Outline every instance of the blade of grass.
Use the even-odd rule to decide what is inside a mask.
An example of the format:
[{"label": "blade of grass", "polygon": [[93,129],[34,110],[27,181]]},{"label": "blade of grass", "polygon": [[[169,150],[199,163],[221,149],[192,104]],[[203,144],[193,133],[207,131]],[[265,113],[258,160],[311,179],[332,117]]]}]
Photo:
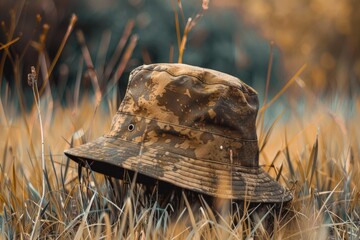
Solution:
[{"label": "blade of grass", "polygon": [[110,46],[111,35],[111,31],[109,30],[105,30],[102,34],[102,35],[99,46],[97,55],[95,60],[96,64],[95,63],[96,68],[96,72],[100,74],[99,75],[100,85],[105,82],[103,69],[105,69],[106,54],[107,54],[109,46]]},{"label": "blade of grass", "polygon": [[292,84],[298,77],[306,68],[307,65],[305,63],[295,74],[285,85],[270,101],[259,109],[259,113],[261,113],[263,112],[269,107],[285,92]]},{"label": "blade of grass", "polygon": [[8,48],[15,43],[21,39],[18,37],[10,41],[5,44],[0,43],[0,51],[4,49]]},{"label": "blade of grass", "polygon": [[115,50],[109,62],[106,67],[104,77],[105,80],[109,80],[110,76],[116,65],[126,44],[131,34],[133,27],[134,29],[135,21],[133,20],[129,20],[127,24]]},{"label": "blade of grass", "polygon": [[79,101],[80,85],[81,79],[83,68],[84,62],[84,58],[80,57],[78,69],[76,76],[75,86],[74,93],[74,105],[75,111],[74,109],[75,114],[77,114],[79,106]]},{"label": "blade of grass", "polygon": [[[0,98],[0,123],[5,126],[8,126],[8,120],[5,113],[1,97]],[[1,83],[0,81],[0,85],[1,87]]]},{"label": "blade of grass", "polygon": [[[186,206],[188,210],[189,215],[191,223],[191,224],[193,228],[191,232],[195,233],[193,235],[194,240],[195,239],[199,239],[198,230],[195,219],[193,212],[191,208],[191,206],[188,200],[184,191],[182,191],[182,196],[185,202]],[[191,234],[187,237],[189,238],[191,235]]]},{"label": "blade of grass", "polygon": [[[309,185],[311,185],[315,170],[316,170],[316,167],[318,155],[318,138],[319,130],[316,136],[316,139],[311,152],[309,161],[308,166],[306,172],[306,176],[308,177],[310,173],[310,176]],[[311,174],[310,172],[311,170]]]},{"label": "blade of grass", "polygon": [[174,47],[175,46],[171,45],[169,51],[169,63],[173,63],[174,51]]},{"label": "blade of grass", "polygon": [[[63,173],[63,165],[61,165],[61,180],[64,191],[66,189],[65,187],[65,183],[69,168],[70,162],[70,158],[68,157],[66,157],[65,169]],[[70,148],[73,147],[74,138],[72,135],[70,143]]]},{"label": "blade of grass", "polygon": [[264,96],[263,105],[267,104],[266,103],[269,89],[269,85],[271,76],[272,65],[273,61],[273,51],[274,43],[272,40],[269,45],[270,47],[269,61],[268,66],[266,79],[266,83],[265,87]]},{"label": "blade of grass", "polygon": [[271,171],[269,170],[275,166],[275,163],[278,158],[282,153],[282,151],[281,150],[277,151],[277,152],[274,157],[274,158],[269,166],[268,172]]},{"label": "blade of grass", "polygon": [[85,37],[82,31],[78,30],[76,33],[77,38],[79,43],[80,43],[81,49],[89,74],[93,88],[95,92],[96,100],[96,105],[97,107],[100,102],[101,98],[101,92],[98,77],[91,58],[90,52],[86,44]]},{"label": "blade of grass", "polygon": [[283,164],[281,164],[279,171],[277,174],[276,179],[276,181],[280,181],[278,180],[280,179],[283,168]]},{"label": "blade of grass", "polygon": [[134,50],[138,40],[138,36],[137,35],[133,35],[130,40],[130,42],[123,56],[119,65],[116,70],[116,73],[111,84],[112,85],[116,84],[120,77],[123,73],[128,62]]},{"label": "blade of grass", "polygon": [[318,213],[315,218],[315,222],[317,221],[320,216],[323,212],[323,209],[326,208],[326,205],[330,199],[333,195],[335,191],[339,186],[342,183],[343,179],[341,179],[331,192],[330,192],[328,196],[324,202],[322,206],[318,212]]},{"label": "blade of grass", "polygon": [[260,138],[260,144],[259,151],[261,152],[264,148],[268,142],[268,140],[274,127],[276,124],[281,118],[284,112],[283,110],[276,118],[266,132],[265,136],[262,138]]},{"label": "blade of grass", "polygon": [[250,233],[246,239],[248,239],[252,238],[252,235],[253,237],[258,228],[263,227],[263,224],[262,224],[266,218],[271,212],[273,209],[275,205],[272,205],[270,209],[268,209],[268,210],[257,223]]},{"label": "blade of grass", "polygon": [[89,216],[90,209],[92,205],[92,204],[95,199],[96,194],[93,194],[93,195],[83,215],[81,223],[79,227],[78,226],[78,230],[75,235],[74,240],[81,239],[82,237],[83,231],[87,220],[88,214]]},{"label": "blade of grass", "polygon": [[150,214],[149,219],[146,230],[145,234],[146,232],[146,238],[144,239],[148,240],[150,238],[152,229],[153,227],[153,222],[155,214],[157,204],[156,200],[155,203],[154,203]]},{"label": "blade of grass", "polygon": [[7,158],[8,151],[9,137],[9,133],[8,136],[7,135],[6,140],[3,153],[2,159],[2,163],[1,168],[2,168],[2,172],[5,173],[6,169],[6,167],[8,156]]},{"label": "blade of grass", "polygon": [[[274,43],[271,41],[269,45],[270,47],[269,61],[267,71],[266,82],[265,86],[263,104],[261,105],[265,105],[266,103],[269,89],[269,85],[271,76],[272,65],[273,61],[273,47]],[[258,125],[260,122],[259,130],[260,128],[259,139],[262,139],[263,130],[265,117],[265,111],[259,113],[256,121],[256,125]]]},{"label": "blade of grass", "polygon": [[[104,238],[105,237],[105,239],[109,240],[113,239],[112,236],[111,228],[111,224],[109,216],[107,213],[102,213],[102,214],[98,222],[100,223],[97,225],[96,234],[94,239],[100,239],[100,237]],[[101,232],[101,224],[104,219],[105,223],[105,236]]]},{"label": "blade of grass", "polygon": [[288,141],[287,140],[287,135],[285,131],[285,143],[286,145],[285,150],[285,154],[289,169],[290,173],[292,178],[295,178],[295,172],[291,159],[289,151]]},{"label": "blade of grass", "polygon": [[49,149],[50,160],[52,165],[52,169],[54,173],[55,178],[57,185],[57,189],[61,188],[60,187],[57,173],[55,166],[54,160],[53,157],[51,150]]},{"label": "blade of grass", "polygon": [[64,37],[53,60],[47,72],[46,78],[45,78],[41,88],[39,91],[40,96],[41,95],[45,89],[46,86],[50,76],[60,56],[71,33],[74,27],[77,20],[77,16],[74,14],[73,14]]},{"label": "blade of grass", "polygon": [[[186,211],[186,208],[184,208],[179,215],[176,220],[174,226],[179,225],[179,223],[181,219],[184,215]],[[187,230],[186,228],[183,232],[182,232],[176,236],[174,237],[173,238],[175,231],[174,233],[175,229],[174,227],[172,230],[172,234],[171,232],[170,236],[172,240],[177,239],[177,237],[181,235],[181,234]]]},{"label": "blade of grass", "polygon": [[171,2],[173,9],[175,21],[176,34],[178,46],[178,49],[180,49],[181,41],[181,37],[180,26],[178,12],[174,3],[175,0],[172,0]]},{"label": "blade of grass", "polygon": [[45,158],[44,141],[44,135],[43,126],[40,107],[41,109],[40,96],[38,91],[37,80],[37,74],[35,70],[35,67],[31,67],[31,72],[28,76],[28,83],[31,83],[32,88],[35,102],[37,109],[38,116],[40,129],[41,145],[41,157],[42,179],[42,193],[38,211],[31,235],[30,238],[31,240],[35,237],[36,239],[38,234],[37,227],[38,226],[40,219],[41,209],[45,198],[46,188],[45,176],[46,170]]}]

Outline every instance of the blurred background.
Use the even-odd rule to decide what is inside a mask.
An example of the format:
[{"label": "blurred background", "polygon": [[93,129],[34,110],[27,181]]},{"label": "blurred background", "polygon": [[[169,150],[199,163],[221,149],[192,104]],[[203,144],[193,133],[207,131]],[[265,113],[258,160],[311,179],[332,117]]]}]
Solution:
[{"label": "blurred background", "polygon": [[[43,37],[46,57],[49,66],[55,57],[67,31],[72,14],[76,14],[77,20],[71,33],[50,76],[50,81],[54,96],[59,97],[63,103],[67,103],[66,89],[73,89],[80,69],[82,92],[94,91],[91,75],[92,69],[97,73],[100,91],[110,83],[119,83],[120,92],[124,92],[129,72],[137,66],[146,63],[169,62],[178,62],[178,42],[176,28],[176,18],[182,36],[188,18],[203,15],[196,22],[195,26],[188,35],[183,62],[222,71],[236,76],[259,91],[260,98],[263,97],[270,56],[272,61],[269,95],[276,94],[303,64],[307,64],[307,68],[302,74],[303,83],[317,96],[347,96],[351,97],[359,92],[360,78],[360,32],[358,31],[360,2],[355,0],[307,0],[303,1],[247,0],[214,0],[209,2],[206,11],[206,1],[178,0],[82,0],[78,1],[60,0],[15,1],[0,0],[1,29],[0,34],[0,80],[2,92],[6,89],[15,89],[17,84],[24,90],[26,96],[31,89],[25,88],[27,76],[31,65],[40,65],[39,54],[39,43]],[[296,94],[299,87],[295,83],[291,91]],[[4,46],[16,38],[8,49]],[[86,58],[91,59],[93,66],[90,66]],[[119,51],[119,45],[124,46]],[[85,56],[88,49],[89,56]]]}]

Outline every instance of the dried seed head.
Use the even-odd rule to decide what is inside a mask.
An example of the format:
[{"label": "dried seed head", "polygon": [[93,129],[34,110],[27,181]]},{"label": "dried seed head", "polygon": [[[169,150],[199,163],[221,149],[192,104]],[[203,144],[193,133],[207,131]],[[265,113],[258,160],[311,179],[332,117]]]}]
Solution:
[{"label": "dried seed head", "polygon": [[207,10],[208,9],[209,1],[210,0],[203,0],[202,2],[202,6],[203,10]]},{"label": "dried seed head", "polygon": [[31,69],[31,73],[28,74],[28,85],[32,87],[33,85],[37,80],[37,76],[36,71],[34,66],[32,66]]},{"label": "dried seed head", "polygon": [[36,15],[36,20],[38,24],[40,24],[42,19],[41,15],[39,14]]}]

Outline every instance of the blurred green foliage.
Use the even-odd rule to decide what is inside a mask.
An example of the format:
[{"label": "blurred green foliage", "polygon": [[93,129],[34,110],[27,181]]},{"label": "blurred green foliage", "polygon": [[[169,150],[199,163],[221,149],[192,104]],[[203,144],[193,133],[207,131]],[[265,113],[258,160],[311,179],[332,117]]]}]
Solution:
[{"label": "blurred green foliage", "polygon": [[[26,1],[7,1],[0,3],[1,18],[3,18],[5,26],[11,23],[11,9],[14,9],[17,20],[14,36],[20,36],[20,40],[9,48],[14,57],[24,54],[21,64],[21,71],[24,77],[32,65],[38,61],[31,46],[27,47],[30,41],[38,40],[42,24],[47,23],[50,27],[46,42],[46,49],[50,60],[54,57],[68,26],[71,14],[75,13],[78,18],[75,31],[82,30],[96,70],[101,71],[102,66],[97,64],[102,61],[106,64],[112,55],[128,21],[132,20],[136,23],[132,32],[138,35],[137,45],[120,81],[120,88],[125,90],[127,76],[133,68],[144,63],[177,61],[178,51],[174,11],[178,11],[181,31],[183,31],[188,17],[194,18],[201,8],[201,1],[182,1],[183,14],[179,8],[178,1],[164,0],[129,0],[79,1],[41,0],[36,2]],[[229,8],[219,9],[212,6],[211,1],[209,8],[189,35],[183,60],[184,63],[210,68],[225,72],[236,76],[254,87],[262,93],[267,71],[270,53],[269,42],[260,36],[256,29],[245,26],[237,12]],[[79,66],[79,60],[82,55],[80,46],[75,33],[72,33],[56,66],[51,81],[54,88],[66,81],[69,86],[74,83]],[[277,87],[282,80],[282,71],[279,51],[275,46],[271,90],[278,91]],[[3,84],[12,81],[11,61],[7,59],[5,63],[5,72]],[[3,30],[0,35],[0,42],[5,43],[9,41]],[[107,52],[104,60],[96,58],[104,48]],[[110,40],[108,46],[102,46],[105,35],[110,36]],[[42,17],[41,23],[37,23],[36,18],[37,13]],[[170,51],[173,47],[173,58],[170,60]],[[5,56],[2,50],[0,58]]]}]

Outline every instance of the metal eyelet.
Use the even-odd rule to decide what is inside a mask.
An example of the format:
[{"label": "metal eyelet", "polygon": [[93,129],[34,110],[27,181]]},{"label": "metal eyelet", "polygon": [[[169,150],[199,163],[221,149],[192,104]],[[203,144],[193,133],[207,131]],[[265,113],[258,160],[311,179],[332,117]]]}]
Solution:
[{"label": "metal eyelet", "polygon": [[128,131],[133,132],[131,131],[135,130],[135,125],[133,124],[129,124],[128,127]]}]

